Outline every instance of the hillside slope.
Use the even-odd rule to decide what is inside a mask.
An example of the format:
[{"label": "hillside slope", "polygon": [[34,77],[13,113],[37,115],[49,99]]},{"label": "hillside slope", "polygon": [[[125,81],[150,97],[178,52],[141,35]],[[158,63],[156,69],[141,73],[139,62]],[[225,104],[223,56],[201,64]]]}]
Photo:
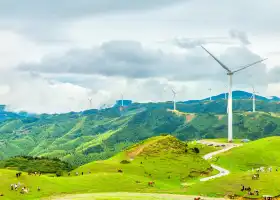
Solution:
[{"label": "hillside slope", "polygon": [[[164,133],[171,134],[182,140],[187,140],[207,138],[219,138],[227,136],[227,115],[221,112],[220,101],[205,101],[200,107],[198,103],[190,104],[178,104],[178,112],[172,112],[168,109],[172,108],[172,103],[131,104],[123,113],[116,107],[100,110],[92,110],[76,113],[72,112],[63,114],[28,116],[21,118],[11,119],[0,122],[0,159],[4,159],[12,156],[21,155],[57,157],[74,165],[81,165],[91,161],[109,158],[127,147],[133,144],[153,136],[157,136]],[[234,137],[239,138],[243,138],[256,139],[269,136],[279,135],[280,131],[280,115],[273,113],[255,112],[257,113],[243,112],[234,112]],[[240,105],[244,105],[243,101],[238,101]],[[211,112],[217,109],[217,113]],[[268,102],[263,104],[267,106]]]},{"label": "hillside slope", "polygon": [[[5,195],[0,199],[39,199],[39,197],[46,197],[51,195],[84,193],[107,192],[141,192],[182,193],[186,190],[181,185],[182,181],[190,180],[195,180],[199,177],[208,175],[213,173],[210,164],[201,158],[201,153],[215,150],[213,147],[201,146],[194,144],[188,145],[172,136],[159,136],[154,137],[135,145],[130,148],[107,160],[103,161],[96,161],[85,165],[73,171],[70,176],[66,175],[63,177],[50,177],[45,175],[37,176],[32,176],[24,173],[18,178],[15,177],[15,171],[3,169],[0,169],[1,180],[0,184],[1,192]],[[27,186],[30,190],[28,194],[22,194],[10,189],[10,184],[20,182],[22,186]],[[153,187],[147,184],[152,181],[154,181]],[[199,147],[200,152],[193,150]],[[38,185],[42,191],[37,191]],[[78,177],[74,172],[79,172]],[[122,170],[121,174],[118,170]]]},{"label": "hillside slope", "polygon": [[226,152],[218,156],[216,162],[219,165],[236,172],[241,171],[247,171],[253,168],[255,169],[261,167],[280,166],[280,157],[279,153],[280,147],[280,137],[270,137],[251,142],[242,146],[232,150],[233,151]]},{"label": "hillside slope", "polygon": [[153,180],[157,180],[171,182],[180,185],[180,183],[197,177],[210,175],[213,171],[209,163],[202,158],[198,148],[192,147],[185,143],[177,139],[173,136],[156,136],[139,143],[109,159],[104,161],[96,161],[80,167],[73,172],[86,172],[90,171],[94,173],[98,173],[102,172],[107,173],[117,173],[119,169],[124,173],[151,178]]}]

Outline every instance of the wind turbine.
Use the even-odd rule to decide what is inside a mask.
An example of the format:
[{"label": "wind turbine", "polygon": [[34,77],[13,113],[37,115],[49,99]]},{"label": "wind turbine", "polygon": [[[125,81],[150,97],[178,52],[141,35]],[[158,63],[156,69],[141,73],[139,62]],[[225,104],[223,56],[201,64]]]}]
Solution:
[{"label": "wind turbine", "polygon": [[88,98],[90,109],[92,108],[92,98]]},{"label": "wind turbine", "polygon": [[227,75],[229,76],[228,95],[228,142],[232,142],[233,137],[232,130],[232,77],[235,73],[243,70],[254,65],[263,61],[267,59],[267,58],[251,63],[241,67],[238,69],[233,71],[231,70],[224,64],[219,60],[205,48],[202,45],[201,47],[217,62],[227,71]]},{"label": "wind turbine", "polygon": [[255,112],[256,110],[256,103],[255,102],[256,100],[255,96],[257,92],[255,90],[254,86],[252,86],[253,92],[251,97],[252,99],[253,105],[252,112]]},{"label": "wind turbine", "polygon": [[212,88],[207,89],[210,91],[210,98],[209,98],[211,102],[212,97],[211,94],[212,96],[211,90],[212,92]]},{"label": "wind turbine", "polygon": [[122,93],[121,95],[121,106],[123,107],[124,106],[123,95]]},{"label": "wind turbine", "polygon": [[173,101],[174,107],[173,105],[173,110],[176,111],[176,94],[177,94],[174,89],[171,88],[173,95]]}]

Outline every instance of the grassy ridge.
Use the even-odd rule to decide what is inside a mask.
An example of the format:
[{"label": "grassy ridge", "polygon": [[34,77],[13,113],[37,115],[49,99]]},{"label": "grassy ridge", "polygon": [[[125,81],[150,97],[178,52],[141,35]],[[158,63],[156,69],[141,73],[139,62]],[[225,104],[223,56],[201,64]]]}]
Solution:
[{"label": "grassy ridge", "polygon": [[[219,109],[220,101],[213,101],[199,106],[199,103],[189,104],[178,103],[178,112],[171,112],[167,110],[173,107],[171,103],[134,104],[128,107],[126,111],[122,113],[116,108],[112,108],[99,111],[95,110],[91,110],[80,113],[72,113],[49,115],[42,115],[17,119],[4,121],[0,122],[0,159],[4,159],[12,156],[21,155],[57,157],[74,165],[82,165],[94,160],[106,159],[114,155],[129,146],[145,139],[165,133],[171,134],[182,140],[186,140],[214,138],[223,138],[227,136],[227,116]],[[256,113],[245,112],[241,113],[234,113],[234,137],[239,138],[247,138],[252,140],[264,137],[278,135],[280,132],[280,116],[276,113],[268,113],[258,112]],[[215,111],[216,108],[217,113],[204,113]],[[244,104],[244,102],[240,100],[240,106]]]},{"label": "grassy ridge", "polygon": [[[159,137],[151,138],[134,146],[105,161],[97,161],[84,165],[73,171],[71,176],[60,177],[36,176],[30,176],[25,173],[18,179],[15,176],[15,171],[0,169],[1,182],[0,183],[1,192],[5,195],[2,199],[31,199],[53,195],[63,194],[105,192],[125,191],[126,192],[150,192],[173,193],[181,193],[185,192],[185,188],[181,186],[181,183],[187,180],[197,179],[198,177],[208,175],[212,173],[210,164],[201,158],[203,152],[215,150],[213,147],[204,146],[204,150],[198,153],[193,150],[196,146],[196,144],[187,145],[187,144],[178,140],[172,136],[157,136]],[[19,182],[30,189],[29,194],[22,194],[10,190],[10,184]],[[155,181],[154,187],[147,186],[149,181]],[[40,192],[36,191],[38,186],[42,187]],[[79,176],[75,176],[75,172],[79,172]],[[123,172],[119,174],[118,169],[121,169]],[[122,165],[124,159],[128,162]],[[84,175],[80,174],[84,171]],[[89,175],[88,171],[92,172]]]},{"label": "grassy ridge", "polygon": [[[187,192],[189,194],[203,194],[209,196],[224,196],[228,194],[236,194],[242,196],[246,196],[246,193],[240,191],[242,183],[246,187],[250,186],[254,190],[256,189],[260,191],[260,195],[267,195],[278,196],[280,192],[278,185],[280,184],[280,171],[275,171],[280,165],[280,158],[279,151],[280,141],[280,137],[269,137],[262,139],[243,144],[243,146],[235,148],[227,152],[217,155],[213,160],[215,163],[217,165],[227,169],[231,172],[228,176],[223,177],[207,182],[201,182],[190,186]],[[264,172],[260,173],[260,180],[252,180],[252,175],[257,172],[252,172],[252,168],[256,169],[260,167],[272,167],[273,171],[271,172]]]},{"label": "grassy ridge", "polygon": [[[201,158],[201,154],[193,152],[194,146],[190,147],[185,143],[178,140],[172,136],[158,136],[144,141],[117,155],[105,161],[98,161],[84,165],[73,171],[74,172],[80,172],[88,173],[88,171],[96,173],[105,172],[116,173],[119,169],[126,173],[149,178],[153,180],[158,180],[170,182],[174,184],[180,185],[180,183],[195,178],[199,176],[208,175],[213,173],[210,164]],[[209,147],[204,147],[209,149],[203,151],[203,152],[214,150]],[[124,162],[127,164],[122,164]]]},{"label": "grassy ridge", "polygon": [[220,155],[215,159],[217,159],[216,163],[219,165],[231,170],[232,171],[247,171],[253,168],[258,168],[264,166],[264,167],[275,166],[280,166],[280,154],[279,156],[280,137],[270,137],[247,143],[240,147],[236,148],[231,151],[226,152]]}]

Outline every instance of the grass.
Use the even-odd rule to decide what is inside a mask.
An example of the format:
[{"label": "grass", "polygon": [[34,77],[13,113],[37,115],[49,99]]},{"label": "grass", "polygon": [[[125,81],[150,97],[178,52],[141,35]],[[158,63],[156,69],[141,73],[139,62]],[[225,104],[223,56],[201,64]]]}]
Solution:
[{"label": "grass", "polygon": [[280,166],[280,158],[279,151],[280,141],[280,137],[274,136],[276,137],[270,137],[247,143],[240,147],[233,149],[232,150],[219,155],[216,159],[216,164],[232,171],[238,172],[241,171],[246,171],[263,166]]},{"label": "grass", "polygon": [[[18,180],[15,175],[16,171],[1,169],[0,174],[1,179],[0,186],[0,192],[5,195],[2,199],[33,199],[55,195],[82,193],[111,192],[117,192],[166,193],[182,193],[186,192],[185,187],[180,184],[185,181],[196,181],[200,176],[212,175],[210,164],[201,158],[203,152],[214,150],[208,147],[203,151],[196,153],[192,151],[196,144],[193,144],[189,146],[172,136],[158,136],[147,140],[131,147],[125,151],[105,161],[98,161],[90,163],[80,167],[72,172],[71,176],[57,177],[53,177],[44,175],[40,176],[30,176],[24,173]],[[19,182],[30,189],[30,193],[22,195],[18,192],[10,191],[10,184]],[[149,181],[155,181],[154,187],[147,186]],[[121,164],[121,160],[127,160],[128,164]],[[36,189],[39,185],[41,189],[40,193]],[[79,176],[75,176],[75,171],[79,172]],[[121,169],[123,172],[119,174],[118,169]],[[80,175],[82,171],[85,175]],[[88,171],[92,172],[89,175]]]},{"label": "grass", "polygon": [[[110,173],[97,173],[89,175],[80,176],[76,177],[58,177],[39,176],[30,176],[25,173],[18,179],[15,176],[15,171],[2,169],[0,172],[1,179],[0,186],[0,193],[3,193],[5,195],[0,199],[37,199],[41,197],[45,197],[62,194],[84,193],[107,192],[123,191],[130,192],[160,192],[158,191],[167,192],[179,192],[180,188],[176,187],[173,185],[159,181],[157,181],[155,187],[148,187],[147,182],[151,180],[145,177],[135,176],[130,174]],[[10,183],[17,183],[19,182],[30,189],[30,193],[22,195],[18,191],[10,191]],[[41,190],[40,192],[36,191],[38,186],[40,186]],[[140,183],[136,183],[136,180],[140,181]]]},{"label": "grass", "polygon": [[[87,164],[73,171],[74,172],[80,172],[88,173],[88,171],[95,173],[105,172],[115,173],[120,169],[125,173],[146,177],[152,180],[159,180],[169,182],[178,185],[182,182],[196,178],[202,175],[208,175],[212,173],[210,164],[201,158],[202,155],[192,152],[193,145],[192,147],[186,146],[186,144],[178,140],[172,136],[159,136],[147,140],[105,161],[98,161]],[[127,164],[120,164],[124,160],[130,162]],[[210,148],[208,149],[204,151],[210,151]],[[184,151],[187,150],[187,153]]]},{"label": "grass", "polygon": [[[217,138],[213,139],[203,139],[203,141],[215,142],[220,143],[228,143],[228,139],[226,138]],[[233,139],[233,143],[238,144],[243,143],[242,140],[243,139]]]},{"label": "grass", "polygon": [[259,180],[252,180],[252,172],[243,172],[233,173],[227,176],[223,177],[207,182],[202,182],[192,185],[187,188],[187,194],[194,194],[192,195],[199,194],[204,196],[217,197],[221,197],[230,194],[236,194],[240,196],[247,196],[247,194],[241,191],[241,187],[242,183],[246,187],[250,186],[254,192],[255,188],[260,191],[260,196],[264,195],[268,195],[277,196],[280,194],[279,186],[280,182],[280,172],[274,172],[268,173],[262,173]]},{"label": "grass", "polygon": [[[260,195],[267,195],[278,196],[280,193],[279,185],[280,183],[280,171],[275,171],[280,165],[280,157],[279,153],[280,137],[270,137],[247,143],[242,146],[223,153],[214,158],[215,164],[231,171],[230,175],[223,177],[207,182],[197,182],[196,184],[190,185],[187,189],[187,194],[199,194],[209,196],[223,196],[229,194],[236,194],[242,196],[246,196],[246,193],[240,192],[241,184],[245,185],[246,187],[250,186],[254,190],[256,189],[260,191]],[[251,172],[252,168],[256,169],[263,166],[264,167],[272,167],[274,172],[264,172],[260,173],[260,180],[252,180],[252,175],[257,172]]]}]

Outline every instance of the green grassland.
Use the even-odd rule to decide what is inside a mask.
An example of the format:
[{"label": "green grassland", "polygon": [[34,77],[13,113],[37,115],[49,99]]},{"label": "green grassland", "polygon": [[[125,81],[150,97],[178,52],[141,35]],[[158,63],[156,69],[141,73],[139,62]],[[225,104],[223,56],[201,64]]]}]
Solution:
[{"label": "green grassland", "polygon": [[[193,152],[193,148],[171,136],[157,136],[159,137],[154,137],[138,144],[127,150],[105,161],[98,161],[87,164],[73,171],[88,173],[88,171],[95,172],[102,172],[104,171],[113,173],[120,169],[124,172],[140,176],[149,177],[152,179],[165,181],[180,185],[180,183],[202,175],[207,175],[212,174],[211,167],[206,161],[201,158],[201,154]],[[122,164],[123,161],[127,164]]]},{"label": "green grassland", "polygon": [[233,171],[247,171],[253,168],[265,167],[274,166],[280,166],[280,156],[279,152],[280,148],[280,137],[270,137],[250,142],[251,143],[246,143],[242,146],[229,151],[217,156],[215,159],[216,160],[216,164],[224,167]]},{"label": "green grassland", "polygon": [[[213,142],[222,143],[228,143],[228,139],[226,138],[217,138],[213,139],[203,139],[203,141]],[[232,143],[239,144],[243,143],[242,140],[243,139],[234,139],[232,142]]]},{"label": "green grassland", "polygon": [[[212,159],[215,164],[231,171],[231,173],[227,176],[223,177],[207,182],[201,182],[190,186],[187,190],[187,194],[201,194],[209,196],[224,196],[228,194],[236,194],[242,196],[246,196],[246,193],[240,191],[241,187],[241,183],[247,187],[250,186],[253,190],[256,189],[260,191],[260,195],[269,195],[278,196],[280,192],[279,186],[280,182],[280,171],[275,171],[280,165],[280,156],[279,152],[280,148],[280,137],[270,137],[262,139],[243,144],[244,145],[218,155]],[[256,171],[251,172],[253,167],[255,169],[260,167],[272,167],[273,171],[271,172],[260,172],[260,180],[252,180],[252,176]]]},{"label": "green grassland", "polygon": [[[200,147],[195,144],[188,145],[188,144],[178,140],[174,136],[160,136],[149,139],[133,146],[111,158],[105,161],[96,161],[82,166],[71,172],[71,176],[57,177],[43,176],[31,176],[24,173],[18,180],[15,176],[16,171],[1,169],[0,172],[1,180],[0,184],[1,192],[5,195],[0,199],[32,199],[54,195],[65,194],[86,193],[123,191],[124,192],[149,192],[172,193],[185,193],[185,188],[180,183],[190,180],[195,180],[200,177],[210,175],[214,173],[209,163],[201,158],[202,154],[216,149],[212,147],[204,146],[204,150],[198,152],[193,150]],[[27,194],[21,194],[18,192],[10,190],[10,184],[19,182],[23,185],[28,187],[31,191]],[[155,181],[154,187],[147,186],[149,181]],[[39,186],[42,188],[40,192],[35,189]],[[75,172],[79,172],[79,176],[75,176]],[[121,173],[117,172],[120,168],[123,172]],[[123,164],[123,160],[129,161]],[[80,174],[84,171],[84,175]]]}]

